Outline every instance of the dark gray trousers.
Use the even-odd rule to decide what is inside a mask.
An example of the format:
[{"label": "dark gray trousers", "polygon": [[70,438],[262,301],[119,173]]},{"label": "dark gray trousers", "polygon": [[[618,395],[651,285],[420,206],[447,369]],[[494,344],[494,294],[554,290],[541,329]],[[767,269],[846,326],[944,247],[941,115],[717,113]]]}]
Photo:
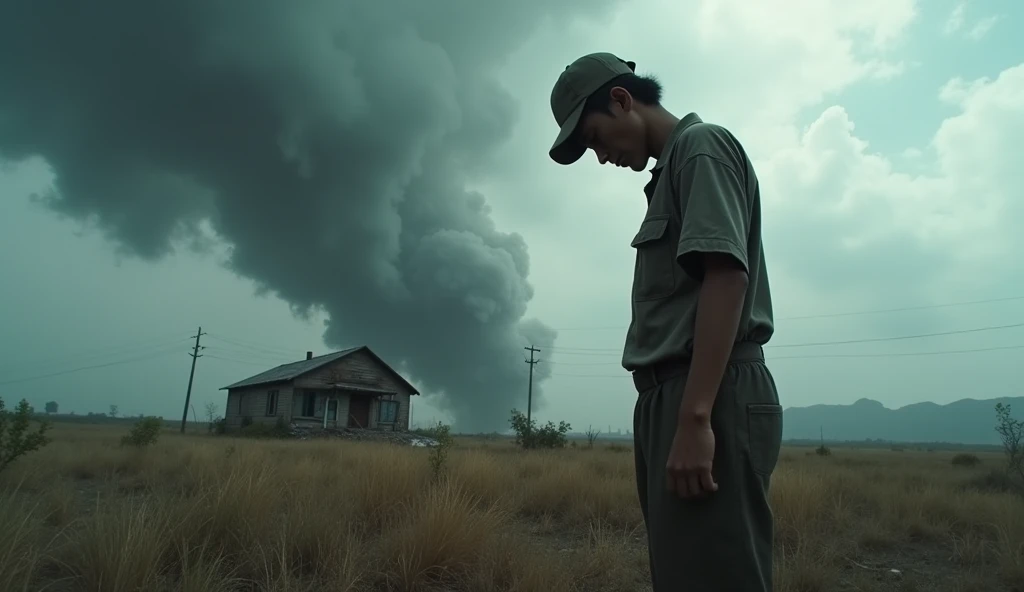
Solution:
[{"label": "dark gray trousers", "polygon": [[765,364],[759,346],[749,347],[738,347],[728,365],[712,410],[711,422],[716,442],[712,473],[719,490],[702,501],[687,501],[668,491],[666,466],[677,423],[677,415],[688,372],[684,366],[678,375],[640,391],[634,413],[634,437],[637,487],[648,536],[651,572],[654,592],[772,592],[773,518],[768,499],[769,479],[778,461],[782,437],[782,411],[774,379]]}]

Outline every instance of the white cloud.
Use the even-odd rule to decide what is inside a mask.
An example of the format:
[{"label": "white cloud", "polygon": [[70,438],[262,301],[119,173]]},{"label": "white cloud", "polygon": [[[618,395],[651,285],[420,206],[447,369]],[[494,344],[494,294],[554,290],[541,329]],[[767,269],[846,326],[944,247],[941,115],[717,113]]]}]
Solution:
[{"label": "white cloud", "polygon": [[991,15],[977,19],[974,23],[967,27],[967,6],[968,2],[965,0],[958,3],[953,9],[944,23],[943,32],[946,35],[952,35],[962,31],[964,36],[971,40],[977,41],[984,37],[995,25],[998,21],[999,17],[995,15]]},{"label": "white cloud", "polygon": [[[807,130],[797,144],[758,163],[765,186],[766,206],[781,228],[791,229],[794,221],[828,230],[818,237],[835,245],[837,258],[828,265],[841,267],[843,259],[858,260],[865,255],[859,250],[892,240],[946,262],[959,272],[1005,269],[1005,264],[994,257],[1024,248],[1024,241],[1016,230],[1022,209],[1021,190],[1024,180],[1015,146],[1024,131],[1024,64],[1001,72],[996,80],[950,81],[939,94],[942,99],[957,104],[962,112],[942,122],[928,148],[936,161],[932,173],[913,175],[901,172],[894,160],[871,151],[867,143],[858,137],[846,111],[840,106],[829,107]],[[932,281],[943,280],[942,269],[902,270]],[[791,241],[792,233],[777,232],[782,241]]]}]

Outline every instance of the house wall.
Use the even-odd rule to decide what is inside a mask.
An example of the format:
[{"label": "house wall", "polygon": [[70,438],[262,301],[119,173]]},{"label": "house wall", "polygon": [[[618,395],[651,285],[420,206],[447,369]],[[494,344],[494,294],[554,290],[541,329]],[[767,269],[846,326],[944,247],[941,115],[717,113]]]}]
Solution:
[{"label": "house wall", "polygon": [[[400,402],[394,427],[399,430],[408,430],[409,426],[409,416],[411,397],[408,393],[400,393],[393,398]],[[375,398],[371,403],[370,414],[370,427],[374,428],[386,426],[378,426],[377,421],[380,406],[378,398]]]},{"label": "house wall", "polygon": [[[243,418],[249,416],[253,423],[263,423],[274,424],[281,416],[286,421],[290,421],[293,389],[289,383],[270,385],[262,385],[229,390],[227,400],[225,416],[227,429],[236,429],[241,427]],[[276,414],[272,416],[266,416],[266,409],[268,393],[275,390],[278,392],[278,398]]]}]

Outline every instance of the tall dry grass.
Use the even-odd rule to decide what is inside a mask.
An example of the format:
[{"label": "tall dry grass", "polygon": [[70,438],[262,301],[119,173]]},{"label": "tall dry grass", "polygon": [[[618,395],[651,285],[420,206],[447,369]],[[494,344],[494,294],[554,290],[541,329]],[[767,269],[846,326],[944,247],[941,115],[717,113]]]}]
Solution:
[{"label": "tall dry grass", "polygon": [[[168,433],[149,450],[119,448],[120,428],[75,425],[56,428],[53,444],[11,466],[0,478],[0,590],[136,591],[237,591],[627,591],[647,589],[646,540],[633,483],[632,455],[599,445],[596,449],[521,453],[503,441],[458,441],[440,478],[433,477],[425,449],[336,441],[255,441]],[[951,453],[836,450],[826,459],[796,448],[785,450],[773,481],[772,498],[776,519],[776,589],[786,592],[956,590],[1024,591],[1024,500],[993,472],[999,457],[982,454],[980,466],[953,466]]]}]

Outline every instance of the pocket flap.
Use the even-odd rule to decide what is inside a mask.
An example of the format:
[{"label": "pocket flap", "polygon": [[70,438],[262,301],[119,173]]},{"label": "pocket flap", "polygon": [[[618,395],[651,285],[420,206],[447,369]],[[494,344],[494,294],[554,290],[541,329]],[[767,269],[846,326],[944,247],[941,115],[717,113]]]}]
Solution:
[{"label": "pocket flap", "polygon": [[749,412],[753,414],[783,414],[783,408],[781,405],[773,404],[748,404],[747,407]]},{"label": "pocket flap", "polygon": [[630,246],[635,247],[653,241],[657,240],[663,237],[666,231],[668,223],[668,218],[654,218],[643,221],[639,231],[632,241]]}]

